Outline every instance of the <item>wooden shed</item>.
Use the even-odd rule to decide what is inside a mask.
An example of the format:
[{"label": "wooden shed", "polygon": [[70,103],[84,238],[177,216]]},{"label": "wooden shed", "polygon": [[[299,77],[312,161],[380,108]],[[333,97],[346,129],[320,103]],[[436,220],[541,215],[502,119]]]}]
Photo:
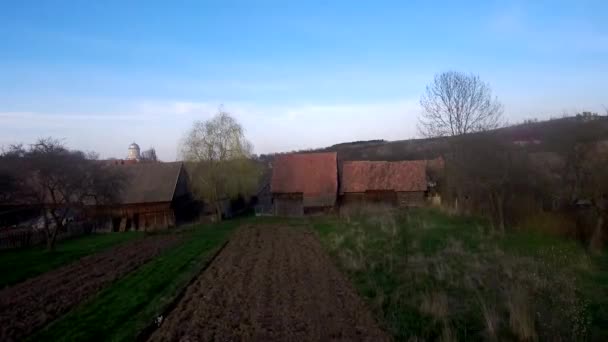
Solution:
[{"label": "wooden shed", "polygon": [[335,205],[338,187],[337,160],[337,152],[329,153],[310,153],[279,155],[274,159],[271,186],[274,214],[280,216],[301,216],[305,214],[331,211]]},{"label": "wooden shed", "polygon": [[414,161],[400,161],[396,162],[378,161],[348,161],[343,163],[340,191],[342,203],[346,205],[350,203],[383,203],[402,207],[419,206],[425,204],[425,193],[427,189],[427,180],[426,173],[427,161],[422,160]]},{"label": "wooden shed", "polygon": [[95,208],[96,216],[111,217],[111,231],[139,230],[150,231],[174,226],[179,218],[181,207],[189,201],[189,193],[187,178],[182,162],[154,162],[152,163],[139,163],[114,165],[124,173],[125,180],[123,188],[119,192],[119,200],[113,205]]}]

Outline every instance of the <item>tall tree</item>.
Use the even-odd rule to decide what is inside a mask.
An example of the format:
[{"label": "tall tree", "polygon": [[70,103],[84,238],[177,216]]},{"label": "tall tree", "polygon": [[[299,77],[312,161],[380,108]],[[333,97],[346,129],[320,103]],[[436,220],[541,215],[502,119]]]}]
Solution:
[{"label": "tall tree", "polygon": [[51,138],[40,139],[26,150],[21,145],[12,147],[2,155],[2,159],[10,164],[12,172],[10,176],[14,181],[13,185],[14,197],[19,203],[26,204],[40,208],[47,239],[47,249],[53,250],[59,232],[67,229],[69,216],[89,205],[93,205],[112,202],[120,188],[124,178],[115,168],[108,168],[93,159],[96,155],[82,152],[69,150],[60,142]]},{"label": "tall tree", "polygon": [[213,205],[218,220],[222,220],[223,204],[227,200],[235,198],[240,195],[245,196],[249,195],[256,187],[259,175],[257,164],[251,159],[252,145],[246,140],[242,126],[228,113],[220,109],[212,119],[204,121],[196,121],[184,140],[182,148],[183,159],[189,162],[191,181],[196,195],[202,200]]},{"label": "tall tree", "polygon": [[447,136],[453,136],[493,129],[499,126],[503,110],[502,104],[492,94],[491,87],[476,75],[452,71],[448,71],[435,76],[433,83],[427,86],[425,92],[422,96],[420,102],[424,111],[419,121],[419,129],[422,134],[428,137]]}]

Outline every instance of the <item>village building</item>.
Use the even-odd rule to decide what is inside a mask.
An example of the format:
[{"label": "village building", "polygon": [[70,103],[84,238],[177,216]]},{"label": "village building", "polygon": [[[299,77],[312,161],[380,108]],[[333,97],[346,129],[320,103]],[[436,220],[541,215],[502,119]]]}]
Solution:
[{"label": "village building", "polygon": [[191,201],[188,186],[187,176],[182,162],[156,162],[152,163],[135,163],[115,164],[111,167],[117,167],[124,176],[124,184],[118,192],[118,199],[114,205],[96,206],[93,210],[95,216],[109,218],[107,230],[114,231],[126,231],[130,230],[151,231],[175,226],[188,212],[187,207]]},{"label": "village building", "polygon": [[354,203],[382,203],[402,207],[421,206],[425,204],[425,196],[428,188],[427,179],[427,161],[422,160],[414,161],[400,161],[396,162],[378,161],[347,161],[343,163],[340,191],[342,205],[348,205]]},{"label": "village building", "polygon": [[301,216],[306,214],[331,211],[335,207],[338,188],[337,153],[310,153],[279,155],[275,159],[273,164],[270,190],[271,190],[274,214],[280,216]]},{"label": "village building", "polygon": [[141,151],[139,145],[135,143],[132,143],[129,147],[128,151],[127,160],[134,160],[139,161],[141,158]]}]

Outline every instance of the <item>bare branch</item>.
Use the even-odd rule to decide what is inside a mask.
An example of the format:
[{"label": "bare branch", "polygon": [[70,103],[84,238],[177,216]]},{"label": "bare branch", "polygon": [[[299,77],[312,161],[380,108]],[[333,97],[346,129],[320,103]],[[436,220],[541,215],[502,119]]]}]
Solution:
[{"label": "bare branch", "polygon": [[428,86],[420,101],[424,111],[419,121],[419,129],[423,135],[428,137],[443,136],[454,136],[497,128],[500,124],[503,109],[502,105],[497,99],[492,97],[492,91],[488,84],[483,82],[478,76],[451,71],[436,75],[432,84]]}]

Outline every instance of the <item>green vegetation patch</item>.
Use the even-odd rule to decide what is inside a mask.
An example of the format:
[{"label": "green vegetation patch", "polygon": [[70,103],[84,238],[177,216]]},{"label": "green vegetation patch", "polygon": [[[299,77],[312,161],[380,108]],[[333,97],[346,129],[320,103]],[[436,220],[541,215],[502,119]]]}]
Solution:
[{"label": "green vegetation patch", "polygon": [[135,232],[127,232],[118,234],[94,234],[58,242],[55,251],[51,252],[47,251],[44,247],[35,247],[24,249],[16,249],[0,251],[0,288],[18,283],[27,279],[57,268],[64,265],[77,260],[85,256],[97,253],[133,239],[143,236],[143,233]]},{"label": "green vegetation patch", "polygon": [[340,218],[313,218],[311,223],[325,246],[340,267],[351,279],[386,329],[399,341],[416,339],[431,340],[603,340],[607,338],[608,257],[591,257],[578,242],[535,233],[516,232],[500,235],[494,233],[488,223],[481,219],[451,216],[434,210],[420,209],[404,212],[378,207],[370,207],[342,213]]},{"label": "green vegetation patch", "polygon": [[194,277],[199,274],[204,264],[227,239],[236,226],[245,221],[235,220],[207,226],[195,226],[185,232],[187,241],[177,247],[170,249],[132,273],[119,280],[91,300],[82,304],[34,336],[31,340],[44,341],[87,341],[96,340],[133,341],[139,332],[152,322],[189,282]]}]

